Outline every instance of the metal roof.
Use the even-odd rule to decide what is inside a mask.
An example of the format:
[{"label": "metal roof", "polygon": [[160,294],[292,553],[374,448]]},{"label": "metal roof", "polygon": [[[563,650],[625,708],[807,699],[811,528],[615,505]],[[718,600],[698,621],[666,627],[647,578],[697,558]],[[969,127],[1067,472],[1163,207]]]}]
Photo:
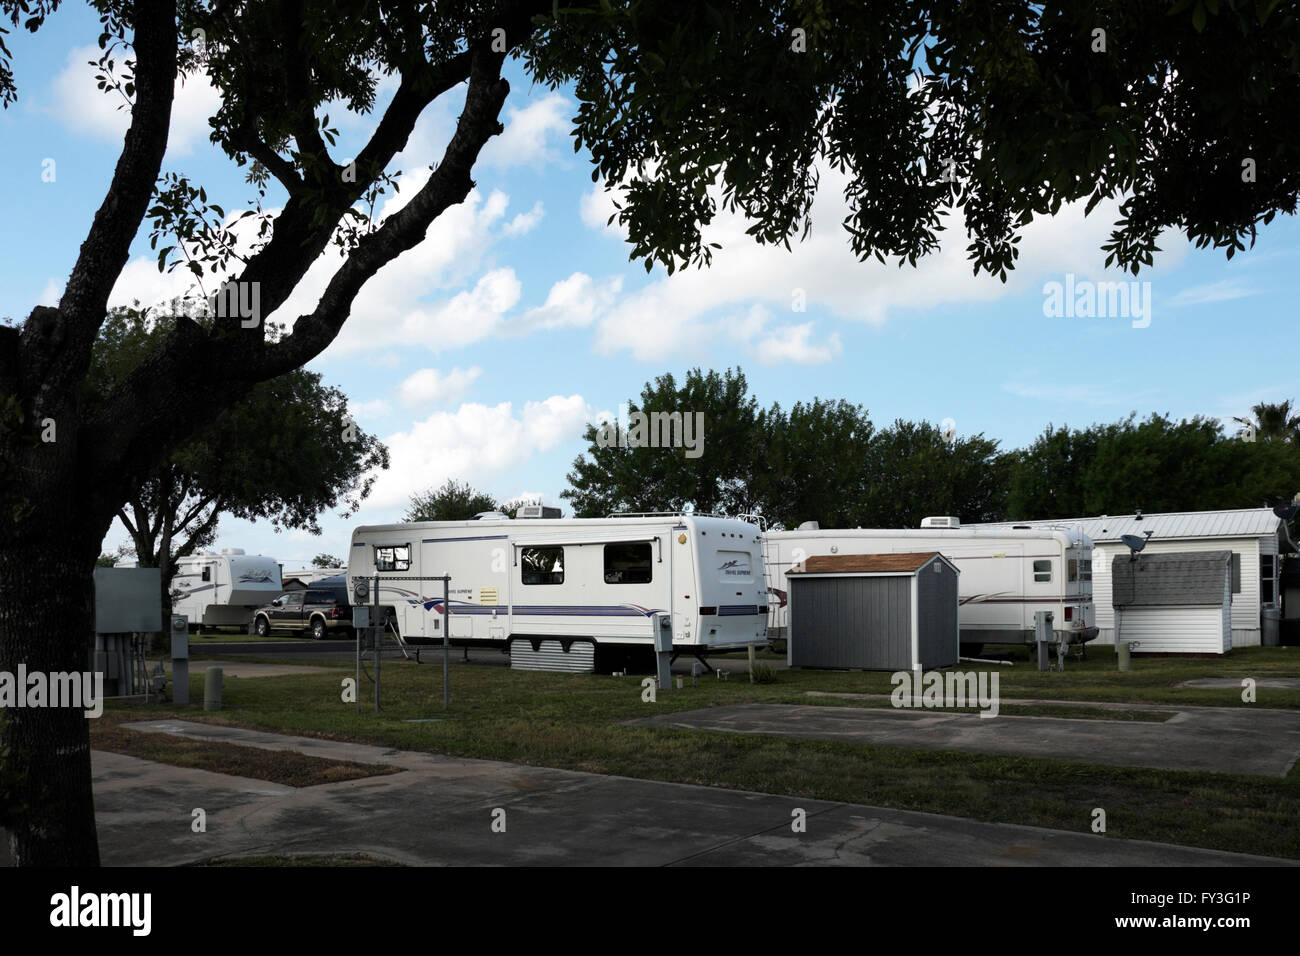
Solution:
[{"label": "metal roof", "polygon": [[1154,514],[1142,514],[1140,518],[1134,514],[1047,520],[980,524],[975,527],[1006,529],[1023,526],[1035,528],[1061,528],[1080,527],[1095,543],[1116,542],[1125,534],[1143,536],[1150,530],[1152,540],[1255,537],[1280,535],[1288,550],[1291,544],[1284,522],[1268,508]]}]

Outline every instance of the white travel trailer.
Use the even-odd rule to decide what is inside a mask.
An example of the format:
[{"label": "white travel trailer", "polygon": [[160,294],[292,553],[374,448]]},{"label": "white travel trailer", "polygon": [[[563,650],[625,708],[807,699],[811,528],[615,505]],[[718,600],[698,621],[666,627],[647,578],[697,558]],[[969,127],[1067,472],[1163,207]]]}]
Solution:
[{"label": "white travel trailer", "polygon": [[960,571],[959,623],[963,653],[975,654],[984,643],[1034,643],[1036,611],[1051,610],[1056,638],[1072,643],[1091,641],[1098,633],[1092,596],[1092,541],[1078,529],[998,530],[963,528],[955,517],[925,518],[920,529],[818,529],[813,521],[793,531],[772,531],[765,534],[765,561],[770,593],[769,637],[784,639],[788,622],[786,571],[795,563],[813,555],[901,553],[934,550],[949,558]]},{"label": "white travel trailer", "polygon": [[417,578],[450,575],[450,643],[509,648],[513,666],[588,671],[594,664],[596,647],[651,648],[659,628],[670,628],[674,651],[703,657],[707,652],[742,647],[765,639],[767,605],[759,527],[742,520],[678,513],[629,514],[602,519],[513,519],[491,512],[471,521],[409,523],[358,527],[353,533],[348,565],[348,583],[354,604],[370,603],[361,597],[376,572],[380,577],[377,604],[386,609],[405,642],[443,641],[443,583]]},{"label": "white travel trailer", "polygon": [[179,559],[177,571],[172,582],[172,590],[182,592],[173,602],[173,613],[187,615],[192,626],[242,626],[250,623],[257,608],[268,603],[281,593],[281,576],[279,564],[274,558],[257,555],[246,555],[242,549],[223,549],[220,553],[204,552]]}]

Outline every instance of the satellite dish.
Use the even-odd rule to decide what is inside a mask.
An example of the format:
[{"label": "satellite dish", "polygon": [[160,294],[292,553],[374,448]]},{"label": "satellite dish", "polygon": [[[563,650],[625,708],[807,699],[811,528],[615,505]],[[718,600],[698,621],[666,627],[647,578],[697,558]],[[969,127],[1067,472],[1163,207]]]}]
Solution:
[{"label": "satellite dish", "polygon": [[1289,522],[1296,516],[1298,509],[1296,505],[1279,505],[1272,509],[1274,515],[1285,521]]},{"label": "satellite dish", "polygon": [[1121,535],[1121,542],[1135,554],[1143,550],[1147,542],[1146,538],[1130,534]]}]

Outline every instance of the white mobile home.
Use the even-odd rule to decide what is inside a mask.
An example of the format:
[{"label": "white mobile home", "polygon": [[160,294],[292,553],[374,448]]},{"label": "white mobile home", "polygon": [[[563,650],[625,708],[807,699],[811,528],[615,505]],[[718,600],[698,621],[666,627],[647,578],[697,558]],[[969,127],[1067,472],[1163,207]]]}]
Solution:
[{"label": "white mobile home", "polygon": [[223,549],[222,553],[205,552],[179,559],[177,571],[172,582],[172,591],[182,593],[173,600],[173,613],[187,615],[192,626],[242,626],[251,622],[256,609],[272,600],[281,593],[280,567],[274,558],[257,555],[245,555],[242,549]]},{"label": "white mobile home", "polygon": [[1074,643],[1091,641],[1097,634],[1092,592],[1092,544],[1085,534],[1069,530],[991,530],[961,526],[956,517],[927,518],[920,529],[831,529],[803,528],[791,531],[769,531],[765,536],[765,563],[771,594],[768,635],[778,639],[785,637],[789,619],[787,573],[793,564],[813,556],[937,551],[950,560],[960,572],[960,634],[965,653],[978,653],[978,646],[987,643],[1032,643],[1035,638],[1035,611],[1052,611],[1057,639]]},{"label": "white mobile home", "polygon": [[1217,511],[1127,515],[979,525],[988,529],[1039,528],[1076,528],[1093,540],[1095,572],[1093,586],[1101,642],[1114,643],[1114,616],[1111,579],[1111,558],[1130,553],[1120,540],[1124,534],[1148,538],[1144,553],[1231,550],[1232,609],[1231,614],[1231,646],[1260,646],[1263,611],[1280,607],[1279,556],[1294,550],[1286,524],[1268,508]]},{"label": "white mobile home", "polygon": [[451,643],[509,647],[515,666],[526,666],[529,653],[555,663],[574,653],[575,665],[559,664],[563,669],[588,670],[597,644],[651,647],[660,627],[670,627],[674,650],[702,656],[710,650],[737,648],[763,639],[767,613],[759,528],[745,521],[674,513],[618,516],[605,519],[513,519],[494,513],[472,521],[408,523],[355,528],[348,563],[348,583],[354,604],[375,573],[380,576],[378,603],[389,612],[404,640],[442,642],[444,613],[442,583],[417,578],[449,575]]}]

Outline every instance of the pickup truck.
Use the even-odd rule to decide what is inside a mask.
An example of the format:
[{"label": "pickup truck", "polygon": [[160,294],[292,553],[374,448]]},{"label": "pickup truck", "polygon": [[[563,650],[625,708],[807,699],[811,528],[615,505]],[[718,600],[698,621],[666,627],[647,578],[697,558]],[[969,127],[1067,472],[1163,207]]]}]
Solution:
[{"label": "pickup truck", "polygon": [[351,608],[345,588],[311,589],[286,592],[267,605],[257,609],[254,616],[254,630],[257,635],[265,637],[276,631],[286,631],[297,634],[307,630],[313,639],[320,640],[332,635],[349,638],[353,636]]}]

